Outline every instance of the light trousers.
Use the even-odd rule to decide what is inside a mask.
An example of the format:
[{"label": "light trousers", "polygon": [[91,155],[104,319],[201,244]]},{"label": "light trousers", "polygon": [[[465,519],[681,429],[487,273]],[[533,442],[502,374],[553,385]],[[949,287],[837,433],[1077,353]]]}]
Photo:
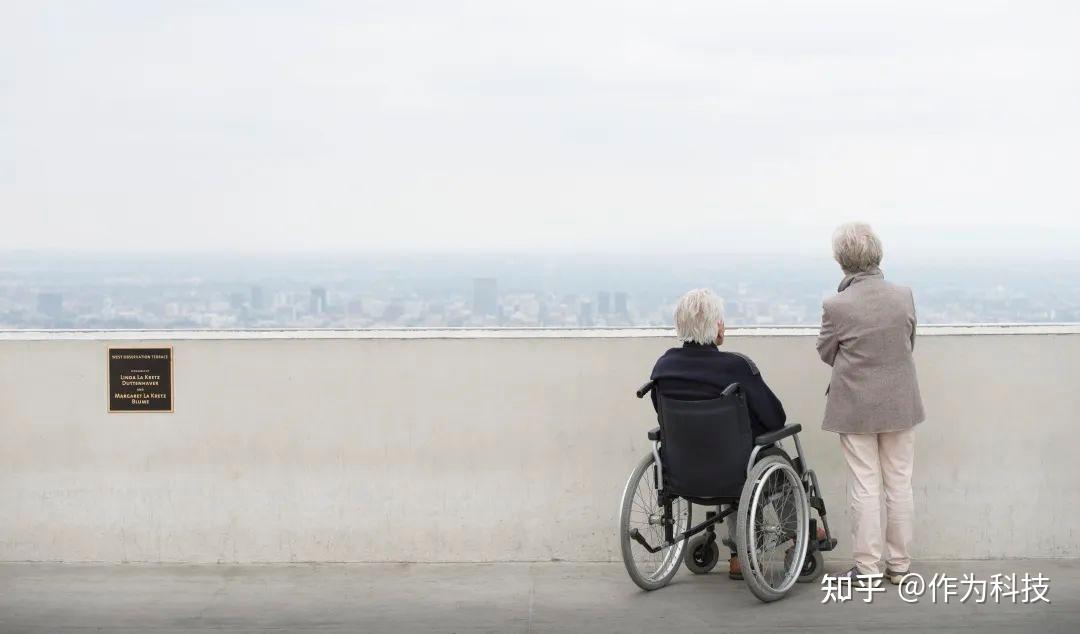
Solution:
[{"label": "light trousers", "polygon": [[913,462],[914,428],[903,431],[865,434],[840,434],[841,447],[849,470],[848,493],[852,523],[853,551],[856,567],[860,574],[880,574],[879,564],[883,556],[880,497],[884,488],[886,518],[885,545],[888,550],[886,563],[889,570],[900,573],[907,572],[910,566],[909,548],[913,531],[913,495],[911,481]]}]

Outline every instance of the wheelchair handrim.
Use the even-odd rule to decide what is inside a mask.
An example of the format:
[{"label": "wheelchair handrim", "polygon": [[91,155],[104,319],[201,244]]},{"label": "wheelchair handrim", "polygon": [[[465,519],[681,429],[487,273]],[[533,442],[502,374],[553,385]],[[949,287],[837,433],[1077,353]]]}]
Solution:
[{"label": "wheelchair handrim", "polygon": [[[784,593],[794,585],[801,570],[801,565],[785,566],[785,575],[776,586],[765,575],[759,548],[759,537],[757,529],[759,512],[765,511],[759,505],[763,493],[769,480],[775,472],[780,471],[783,475],[789,489],[795,514],[794,533],[795,544],[797,551],[793,560],[801,563],[804,559],[807,547],[807,538],[800,529],[807,521],[808,511],[803,497],[798,494],[802,491],[800,478],[789,465],[781,461],[768,467],[759,478],[760,485],[756,487],[750,506],[745,512],[749,513],[748,524],[749,551],[747,555],[751,564],[751,574],[755,574],[773,592]],[[773,545],[778,548],[790,540],[782,540]]]}]

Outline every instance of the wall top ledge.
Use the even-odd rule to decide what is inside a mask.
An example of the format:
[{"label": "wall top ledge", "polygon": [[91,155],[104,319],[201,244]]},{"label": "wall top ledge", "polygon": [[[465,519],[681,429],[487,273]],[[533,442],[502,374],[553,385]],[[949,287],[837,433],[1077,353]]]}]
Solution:
[{"label": "wall top ledge", "polygon": [[[312,339],[481,339],[504,338],[508,339],[577,338],[674,338],[673,330],[658,328],[611,328],[577,329],[496,328],[484,329],[466,328],[422,329],[403,328],[396,329],[228,330],[0,330],[0,341],[50,341],[54,340],[121,341],[217,340]],[[1080,335],[1080,324],[972,324],[964,325],[920,326],[917,333],[921,336],[1008,335]],[[728,335],[732,337],[811,337],[817,335],[817,327],[775,326],[729,328]]]}]

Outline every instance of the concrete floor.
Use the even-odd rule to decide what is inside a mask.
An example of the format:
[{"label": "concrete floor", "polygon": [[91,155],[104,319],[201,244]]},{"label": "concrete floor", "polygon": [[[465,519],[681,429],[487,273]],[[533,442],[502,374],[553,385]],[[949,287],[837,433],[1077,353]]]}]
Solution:
[{"label": "concrete floor", "polygon": [[[969,572],[984,580],[994,573],[1039,572],[1050,578],[1049,604],[959,604],[903,603],[892,586],[871,603],[820,604],[824,594],[819,585],[800,585],[780,603],[762,604],[751,595],[743,582],[728,581],[725,573],[694,577],[683,569],[669,587],[649,594],[638,590],[618,563],[420,564],[167,565],[0,564],[0,632],[114,631],[125,632],[260,631],[313,632],[519,632],[774,631],[788,629],[826,629],[832,631],[946,630],[1080,632],[1080,560],[1011,560],[1007,561],[925,562],[917,567],[929,578],[935,571],[956,576]],[[842,566],[828,565],[836,573]]]}]

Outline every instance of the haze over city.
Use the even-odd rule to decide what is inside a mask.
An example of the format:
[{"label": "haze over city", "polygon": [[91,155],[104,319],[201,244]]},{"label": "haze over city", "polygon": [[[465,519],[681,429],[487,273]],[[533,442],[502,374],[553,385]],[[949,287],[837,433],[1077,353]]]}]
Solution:
[{"label": "haze over city", "polygon": [[[836,265],[826,257],[759,255],[578,255],[556,254],[305,255],[71,255],[41,253],[0,256],[0,328],[227,328],[586,327],[671,326],[674,303],[687,288],[712,287],[724,298],[731,326],[817,325],[822,300],[833,293],[840,276]],[[914,286],[921,324],[1044,322],[1080,322],[1080,262],[998,258],[991,263],[953,258],[901,261],[884,267],[889,278]]]},{"label": "haze over city", "polygon": [[1076,320],[1080,193],[1074,182],[1080,144],[1080,6],[1067,2],[691,2],[669,7],[637,2],[156,3],[116,0],[107,2],[5,3],[0,10],[0,324],[4,327],[291,327],[659,325],[669,323],[671,302],[690,286],[713,286],[725,297],[733,324],[816,323],[823,295],[835,289],[838,273],[829,259],[829,233],[841,221],[869,220],[885,241],[887,276],[915,287],[923,323]]},{"label": "haze over city", "polygon": [[153,3],[113,0],[100,2],[4,3],[0,11],[0,248],[102,252],[407,252],[824,253],[833,226],[857,218],[873,223],[894,255],[996,257],[1000,252],[1069,256],[1080,239],[1080,191],[1075,187],[1080,109],[1080,5],[1069,2],[688,2],[662,8],[650,2],[475,2]]}]

